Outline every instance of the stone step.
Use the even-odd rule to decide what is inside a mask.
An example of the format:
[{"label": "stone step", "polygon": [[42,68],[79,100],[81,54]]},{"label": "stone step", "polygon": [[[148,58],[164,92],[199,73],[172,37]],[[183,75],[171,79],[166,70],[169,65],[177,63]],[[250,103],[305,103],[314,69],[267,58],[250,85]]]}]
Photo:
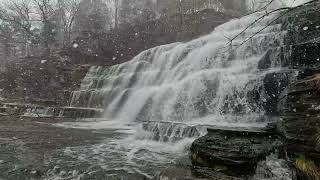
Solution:
[{"label": "stone step", "polygon": [[24,116],[30,117],[55,117],[74,118],[89,118],[98,117],[102,115],[103,111],[103,109],[88,108],[76,107],[43,107],[39,106],[37,107],[33,107],[28,109]]}]

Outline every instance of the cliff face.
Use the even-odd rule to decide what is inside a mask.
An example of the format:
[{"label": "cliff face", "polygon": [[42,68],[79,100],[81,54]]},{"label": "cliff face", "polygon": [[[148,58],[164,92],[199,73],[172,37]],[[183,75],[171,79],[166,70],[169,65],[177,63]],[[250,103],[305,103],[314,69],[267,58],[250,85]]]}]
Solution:
[{"label": "cliff face", "polygon": [[319,104],[318,82],[319,78],[318,72],[320,72],[320,57],[319,53],[320,49],[320,18],[320,1],[315,1],[294,10],[285,15],[284,21],[289,29],[286,41],[286,43],[290,45],[291,55],[288,62],[286,64],[289,68],[297,70],[297,82],[290,82],[290,84],[279,98],[278,108],[282,117],[282,125],[280,130],[286,139],[288,153],[292,159],[296,158],[300,155],[302,155],[313,160],[319,164],[320,162],[320,157],[319,144],[317,144],[317,135],[319,132],[320,122],[318,119],[319,112],[318,108]]},{"label": "cliff face", "polygon": [[282,106],[283,114],[283,120],[281,124],[281,131],[286,139],[288,153],[291,158],[296,158],[302,155],[309,159],[313,160],[316,162],[320,163],[319,135],[320,131],[319,109],[320,105],[319,100],[320,100],[318,82],[319,84],[319,74],[318,74],[292,85],[286,95],[285,102]]},{"label": "cliff face", "polygon": [[[247,129],[238,129],[231,131],[241,135],[235,136],[227,135],[230,129],[221,130],[213,129],[209,129],[208,135],[202,137],[194,142],[191,149],[192,153],[192,159],[195,165],[209,166],[215,170],[223,171],[229,174],[234,175],[233,167],[248,169],[248,167],[254,168],[249,171],[254,174],[259,161],[266,158],[268,154],[274,151],[279,153],[279,157],[287,161],[297,172],[298,173],[289,175],[293,178],[307,179],[304,175],[299,175],[301,170],[296,162],[301,157],[313,162],[317,168],[320,164],[320,147],[319,143],[320,131],[319,109],[320,105],[320,97],[319,93],[320,85],[320,19],[320,1],[314,1],[305,5],[282,12],[280,20],[283,26],[287,31],[284,45],[279,46],[281,53],[276,55],[271,48],[266,54],[259,63],[259,69],[263,70],[267,70],[272,67],[272,62],[280,63],[282,71],[268,74],[264,79],[264,87],[266,91],[267,98],[263,105],[266,111],[266,115],[275,117],[279,121],[276,131],[267,130],[266,132],[259,131],[261,136],[260,139],[253,134],[249,135]],[[244,152],[248,147],[252,148],[261,145],[261,138],[265,138],[262,142],[268,142],[269,146],[261,146],[265,154],[261,154],[256,150],[250,150]],[[264,158],[251,159],[251,155],[262,155]],[[223,132],[224,134],[218,136],[210,132]],[[240,171],[240,174],[248,175],[248,171]],[[273,145],[279,141],[283,141],[277,147]],[[243,162],[248,162],[253,163],[248,166]],[[273,134],[273,138],[269,133]]]}]

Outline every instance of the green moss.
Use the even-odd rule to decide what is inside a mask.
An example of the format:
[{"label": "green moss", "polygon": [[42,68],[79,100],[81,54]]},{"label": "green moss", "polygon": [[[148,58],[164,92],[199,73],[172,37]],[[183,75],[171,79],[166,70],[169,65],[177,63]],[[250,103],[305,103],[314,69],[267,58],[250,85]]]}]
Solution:
[{"label": "green moss", "polygon": [[296,168],[306,175],[306,176],[312,180],[320,180],[320,170],[319,166],[316,165],[313,161],[309,160],[306,159],[305,156],[301,155],[297,158],[296,157],[295,164]]}]

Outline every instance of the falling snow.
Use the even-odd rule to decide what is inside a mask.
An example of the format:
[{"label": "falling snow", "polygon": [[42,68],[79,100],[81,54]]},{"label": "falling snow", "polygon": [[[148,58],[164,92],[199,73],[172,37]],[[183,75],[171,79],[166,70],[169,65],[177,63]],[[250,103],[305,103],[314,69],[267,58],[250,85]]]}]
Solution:
[{"label": "falling snow", "polygon": [[73,48],[78,48],[79,46],[79,44],[75,43],[73,44]]}]

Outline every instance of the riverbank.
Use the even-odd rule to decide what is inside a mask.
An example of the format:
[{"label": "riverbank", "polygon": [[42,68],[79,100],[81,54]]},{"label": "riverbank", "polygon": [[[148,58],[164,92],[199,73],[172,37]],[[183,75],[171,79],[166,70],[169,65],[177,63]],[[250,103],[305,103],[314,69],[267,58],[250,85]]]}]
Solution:
[{"label": "riverbank", "polygon": [[76,121],[73,119],[41,118],[27,118],[8,116],[0,116],[0,179],[9,180],[41,179],[48,173],[49,169],[54,169],[54,168],[50,161],[50,157],[52,157],[56,154],[65,150],[66,148],[71,147],[95,144],[100,142],[107,137],[111,136],[109,131],[97,132],[99,131],[58,128],[51,124],[68,121]]}]

